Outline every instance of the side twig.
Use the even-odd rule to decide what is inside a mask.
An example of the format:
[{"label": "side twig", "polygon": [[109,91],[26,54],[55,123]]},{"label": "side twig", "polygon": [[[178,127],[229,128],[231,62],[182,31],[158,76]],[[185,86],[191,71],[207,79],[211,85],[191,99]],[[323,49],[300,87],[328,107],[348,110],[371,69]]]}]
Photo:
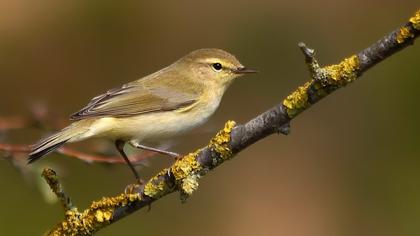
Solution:
[{"label": "side twig", "polygon": [[[33,104],[35,105],[28,107],[31,112],[27,117],[11,116],[13,117],[0,117],[0,134],[5,134],[10,131],[30,128],[59,130],[66,124],[66,119],[49,114],[47,107],[43,104]],[[122,164],[127,164],[120,156],[111,156],[95,154],[90,154],[67,147],[63,147],[55,151],[67,157],[78,159],[88,163]],[[13,162],[26,163],[26,159],[27,155],[21,155],[30,153],[30,145],[22,144],[0,143],[0,154],[3,153],[5,158]],[[135,165],[140,165],[146,159],[157,155],[153,152],[144,151],[139,155],[135,155],[130,157],[131,162]],[[20,165],[20,168],[29,168],[27,165]],[[52,124],[51,128],[46,124]]]},{"label": "side twig", "polygon": [[420,33],[420,9],[406,24],[357,54],[346,58],[338,64],[323,67],[319,67],[314,57],[314,51],[301,44],[299,44],[304,54],[313,79],[301,86],[284,99],[282,103],[259,115],[243,125],[228,120],[225,126],[210,142],[206,147],[189,154],[178,160],[170,167],[161,171],[140,188],[139,192],[134,194],[121,194],[115,197],[105,197],[98,201],[92,203],[90,207],[81,213],[75,211],[71,214],[66,214],[66,218],[50,230],[49,235],[89,235],[111,224],[165,196],[175,191],[180,191],[182,200],[186,200],[198,187],[198,180],[210,171],[233,157],[239,152],[254,143],[273,133],[288,133],[289,122],[295,117],[326,96],[354,81],[370,68],[391,55],[413,43]]},{"label": "side twig", "polygon": [[49,168],[43,169],[42,176],[46,181],[52,190],[60,201],[63,207],[65,212],[69,211],[69,210],[73,209],[73,205],[70,199],[66,194],[63,189],[59,181],[55,171]]},{"label": "side twig", "polygon": [[[71,158],[75,158],[90,164],[93,163],[118,164],[127,164],[120,156],[110,156],[95,154],[90,154],[66,147],[63,147],[55,151],[59,153]],[[27,154],[31,151],[29,145],[19,144],[14,144],[0,143],[0,151],[11,155],[6,155],[6,157],[13,158],[22,158],[26,161],[27,155],[13,155],[20,153]],[[144,151],[139,155],[134,155],[129,157],[132,164],[137,165],[142,164],[143,161],[151,157],[156,156],[156,153]]]}]

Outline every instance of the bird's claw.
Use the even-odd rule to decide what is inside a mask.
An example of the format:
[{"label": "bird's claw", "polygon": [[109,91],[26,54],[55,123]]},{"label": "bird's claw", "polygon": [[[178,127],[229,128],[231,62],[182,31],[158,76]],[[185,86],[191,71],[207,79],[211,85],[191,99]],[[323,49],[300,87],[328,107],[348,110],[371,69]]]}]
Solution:
[{"label": "bird's claw", "polygon": [[145,184],[143,180],[139,179],[138,178],[137,183],[127,185],[125,188],[124,193],[127,194],[136,194],[140,193],[141,187]]}]

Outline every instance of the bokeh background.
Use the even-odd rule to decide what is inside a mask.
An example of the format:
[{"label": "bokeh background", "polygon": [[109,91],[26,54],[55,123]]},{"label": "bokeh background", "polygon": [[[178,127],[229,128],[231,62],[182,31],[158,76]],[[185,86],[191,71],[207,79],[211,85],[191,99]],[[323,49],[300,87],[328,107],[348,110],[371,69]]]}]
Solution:
[{"label": "bokeh background", "polygon": [[[205,145],[210,137],[229,119],[244,122],[281,101],[287,94],[309,78],[302,54],[296,45],[300,40],[317,49],[318,59],[324,64],[334,63],[362,49],[405,22],[420,7],[417,0],[391,1],[332,1],[279,1],[275,0],[247,1],[121,1],[99,0],[45,1],[0,0],[0,116],[28,116],[33,104],[45,104],[54,115],[65,117],[81,108],[95,95],[158,70],[194,49],[206,47],[222,48],[233,53],[246,65],[260,69],[261,73],[238,80],[228,91],[218,111],[206,125],[193,133],[178,139],[172,150],[184,153]],[[252,146],[201,180],[199,189],[184,205],[175,193],[153,204],[151,212],[140,211],[101,231],[97,235],[135,234],[140,235],[283,235],[306,236],[351,235],[418,235],[420,231],[420,113],[418,89],[420,85],[419,42],[367,71],[361,80],[335,93],[295,119],[289,137],[273,135]],[[118,194],[133,177],[126,166],[89,165],[80,161],[55,154],[34,165],[32,174],[25,177],[9,161],[0,161],[0,235],[40,235],[63,218],[63,213],[59,203],[49,204],[43,196],[38,176],[44,166],[56,166],[66,190],[80,210],[101,196]],[[2,143],[31,143],[46,133],[41,130],[17,130],[0,136]],[[145,178],[171,163],[166,157],[155,157],[141,172]]]}]

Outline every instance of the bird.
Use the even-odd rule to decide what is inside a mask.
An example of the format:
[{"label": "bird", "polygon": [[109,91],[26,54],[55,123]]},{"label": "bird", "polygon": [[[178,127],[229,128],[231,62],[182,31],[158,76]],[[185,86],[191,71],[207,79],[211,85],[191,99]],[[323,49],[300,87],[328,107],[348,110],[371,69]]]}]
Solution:
[{"label": "bird", "polygon": [[258,72],[242,65],[235,56],[221,49],[211,48],[206,48],[193,51],[163,69],[139,79],[125,84],[93,98],[85,107],[70,116],[71,124],[63,129],[39,141],[31,146],[31,151],[28,158],[28,163],[33,163],[67,143],[79,142],[91,138],[104,138],[113,141],[118,151],[130,168],[136,179],[140,179],[137,172],[124,151],[125,144],[129,144],[133,147],[175,157],[180,157],[177,153],[143,145],[143,144],[173,137],[186,132],[206,122],[219,106],[223,95],[235,79],[243,75]]}]

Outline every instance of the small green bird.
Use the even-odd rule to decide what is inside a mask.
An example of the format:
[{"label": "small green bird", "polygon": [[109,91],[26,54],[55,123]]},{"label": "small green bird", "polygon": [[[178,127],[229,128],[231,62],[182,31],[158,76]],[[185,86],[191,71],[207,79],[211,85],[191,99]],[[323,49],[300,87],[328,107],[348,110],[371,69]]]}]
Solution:
[{"label": "small green bird", "polygon": [[243,66],[233,55],[220,49],[199,49],[188,54],[169,66],[154,73],[93,98],[88,105],[69,118],[74,121],[71,125],[33,145],[28,159],[28,163],[34,162],[68,142],[75,142],[94,137],[104,137],[114,141],[117,149],[129,166],[138,180],[139,177],[123,150],[126,143],[130,144],[134,147],[177,157],[179,154],[142,145],[144,143],[158,141],[164,138],[169,138],[203,124],[217,109],[224,93],[234,79],[244,74],[257,72]]}]

